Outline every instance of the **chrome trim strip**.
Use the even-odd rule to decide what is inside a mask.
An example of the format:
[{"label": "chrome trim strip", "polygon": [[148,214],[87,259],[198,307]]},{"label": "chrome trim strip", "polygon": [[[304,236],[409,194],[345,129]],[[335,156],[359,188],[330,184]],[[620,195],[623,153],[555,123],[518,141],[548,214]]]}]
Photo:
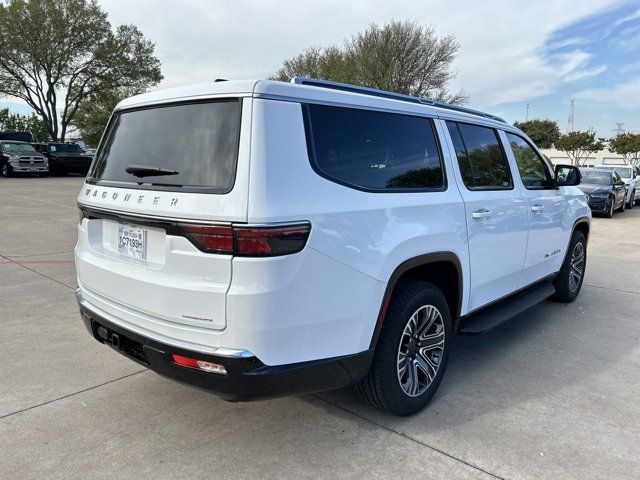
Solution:
[{"label": "chrome trim strip", "polygon": [[233,349],[222,347],[206,347],[200,346],[187,342],[182,342],[131,324],[120,319],[89,303],[82,294],[80,288],[77,288],[75,292],[76,298],[79,304],[85,309],[126,330],[132,331],[137,334],[168,345],[203,353],[215,355],[227,358],[248,358],[255,357],[252,353],[246,350]]},{"label": "chrome trim strip", "polygon": [[209,225],[223,225],[225,226],[236,225],[244,227],[276,227],[282,225],[288,226],[307,225],[312,223],[308,220],[303,220],[287,221],[264,223],[259,223],[227,222],[211,220],[173,217],[158,216],[146,214],[141,214],[128,211],[118,210],[92,206],[92,205],[77,202],[78,208],[83,208],[99,212],[103,212],[108,214],[121,215],[127,217],[131,217],[140,218],[141,220],[148,219],[180,223],[191,223],[200,225],[204,224]]}]

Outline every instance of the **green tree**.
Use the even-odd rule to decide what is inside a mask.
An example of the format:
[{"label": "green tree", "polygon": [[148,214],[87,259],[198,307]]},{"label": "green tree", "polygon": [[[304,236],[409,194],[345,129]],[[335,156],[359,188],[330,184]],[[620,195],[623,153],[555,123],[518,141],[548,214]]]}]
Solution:
[{"label": "green tree", "polygon": [[162,79],[159,60],[154,56],[154,44],[145,38],[134,25],[120,25],[114,30],[96,0],[9,0],[0,4],[0,94],[23,99],[43,121],[51,138],[62,141],[80,105],[88,97],[119,88],[143,89],[156,84]]},{"label": "green tree", "polygon": [[49,137],[46,126],[42,120],[38,116],[33,113],[27,115],[23,115],[19,113],[11,113],[8,108],[0,109],[0,131],[29,131],[35,136],[38,141],[46,141]]},{"label": "green tree", "polygon": [[359,85],[453,103],[463,104],[469,101],[463,91],[451,94],[448,90],[448,84],[456,76],[451,66],[459,49],[459,44],[452,35],[437,37],[434,27],[423,27],[415,22],[405,21],[392,21],[381,27],[372,23],[365,31],[355,35],[341,44],[324,47],[311,47],[297,56],[286,60],[272,78],[287,82],[291,77],[300,76],[337,81]]},{"label": "green tree", "polygon": [[566,152],[573,165],[582,166],[591,153],[601,150],[604,146],[603,142],[599,139],[595,139],[595,132],[591,131],[573,131],[561,136],[555,143],[555,147],[559,150]]},{"label": "green tree", "polygon": [[626,133],[622,133],[610,140],[610,150],[615,153],[622,155],[626,163],[632,164],[636,164],[640,163],[640,134]]},{"label": "green tree", "polygon": [[540,148],[552,148],[554,144],[561,136],[559,127],[557,122],[549,119],[533,119],[522,122],[515,122],[513,125],[521,130]]},{"label": "green tree", "polygon": [[78,130],[81,137],[89,146],[96,147],[98,144],[112,112],[117,104],[123,99],[141,92],[130,89],[114,89],[114,90],[97,93],[85,98],[80,104],[73,121],[73,126]]}]

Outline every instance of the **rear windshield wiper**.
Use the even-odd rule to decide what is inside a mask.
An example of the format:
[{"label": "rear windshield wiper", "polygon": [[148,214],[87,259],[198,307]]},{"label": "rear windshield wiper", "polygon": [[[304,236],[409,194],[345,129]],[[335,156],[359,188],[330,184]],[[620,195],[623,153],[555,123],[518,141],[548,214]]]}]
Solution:
[{"label": "rear windshield wiper", "polygon": [[178,171],[161,168],[157,167],[153,167],[140,165],[130,165],[124,170],[128,173],[140,178],[148,176],[176,175],[180,173]]}]

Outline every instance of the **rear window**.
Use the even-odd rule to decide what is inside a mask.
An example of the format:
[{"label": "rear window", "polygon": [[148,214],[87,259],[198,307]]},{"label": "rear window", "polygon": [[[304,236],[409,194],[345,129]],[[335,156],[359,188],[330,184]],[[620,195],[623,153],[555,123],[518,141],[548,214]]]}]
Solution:
[{"label": "rear window", "polygon": [[335,182],[360,189],[382,191],[443,189],[445,185],[444,173],[432,121],[427,118],[359,109],[316,105],[305,105],[305,119],[310,157],[314,169],[323,176]]},{"label": "rear window", "polygon": [[235,178],[240,126],[241,103],[239,99],[221,101],[181,104],[127,111],[114,115],[94,162],[89,179],[106,184],[136,184],[136,187],[185,191],[205,191],[213,193],[227,193],[232,189]]},{"label": "rear window", "polygon": [[51,152],[64,153],[82,153],[83,151],[81,147],[77,144],[71,143],[52,143],[48,145]]}]

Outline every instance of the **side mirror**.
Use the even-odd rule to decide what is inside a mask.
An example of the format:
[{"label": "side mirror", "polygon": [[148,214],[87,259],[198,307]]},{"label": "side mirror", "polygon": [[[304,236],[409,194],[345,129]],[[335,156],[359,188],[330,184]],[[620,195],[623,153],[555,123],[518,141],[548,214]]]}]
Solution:
[{"label": "side mirror", "polygon": [[556,165],[555,170],[555,178],[556,186],[575,186],[580,184],[582,176],[578,168],[574,166],[568,165]]}]

